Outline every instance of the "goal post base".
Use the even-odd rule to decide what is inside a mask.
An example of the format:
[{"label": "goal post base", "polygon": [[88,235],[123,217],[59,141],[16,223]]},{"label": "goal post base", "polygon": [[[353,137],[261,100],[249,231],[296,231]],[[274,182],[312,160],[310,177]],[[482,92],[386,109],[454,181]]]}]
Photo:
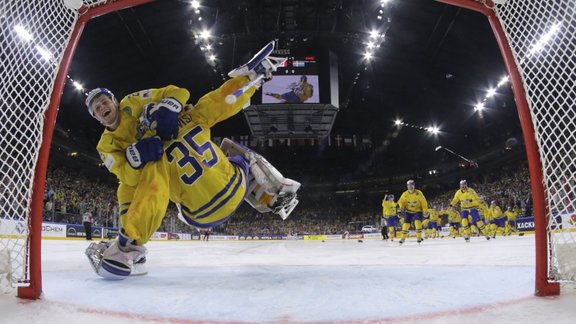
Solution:
[{"label": "goal post base", "polygon": [[552,283],[546,282],[548,283],[538,284],[537,282],[535,289],[535,296],[542,297],[556,296],[560,295],[560,284],[558,283]]}]

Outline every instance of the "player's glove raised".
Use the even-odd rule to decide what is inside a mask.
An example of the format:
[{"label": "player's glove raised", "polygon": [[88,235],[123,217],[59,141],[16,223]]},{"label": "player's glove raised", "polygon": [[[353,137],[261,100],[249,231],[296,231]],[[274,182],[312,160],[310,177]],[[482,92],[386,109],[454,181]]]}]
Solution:
[{"label": "player's glove raised", "polygon": [[164,98],[160,102],[147,105],[144,110],[145,115],[149,122],[150,122],[151,128],[156,130],[156,134],[164,141],[170,140],[176,138],[178,134],[178,116],[182,109],[182,104],[173,98]]},{"label": "player's glove raised", "polygon": [[156,161],[160,159],[164,151],[162,142],[160,138],[156,137],[149,138],[143,139],[127,147],[126,152],[126,158],[131,167],[138,169],[142,167],[146,163],[150,161]]}]

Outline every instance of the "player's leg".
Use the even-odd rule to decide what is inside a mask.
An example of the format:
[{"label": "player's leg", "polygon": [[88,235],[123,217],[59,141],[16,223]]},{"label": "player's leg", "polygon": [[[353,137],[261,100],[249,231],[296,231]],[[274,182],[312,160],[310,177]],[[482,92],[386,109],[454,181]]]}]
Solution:
[{"label": "player's leg", "polygon": [[298,203],[296,191],[301,187],[299,182],[286,178],[262,156],[251,150],[226,138],[221,143],[221,150],[227,155],[232,157],[238,155],[242,156],[249,161],[249,172],[247,193],[245,200],[254,208],[261,213],[272,212],[279,215],[282,219],[286,219],[290,214]]},{"label": "player's leg", "polygon": [[168,177],[167,162],[165,156],[160,161],[146,164],[142,170],[138,186],[132,187],[120,182],[117,194],[120,208],[120,228],[119,235],[113,243],[105,242],[91,244],[86,253],[96,273],[104,278],[121,279],[137,272],[143,272],[142,266],[145,261],[146,249],[144,245],[159,227],[165,215],[168,204]]},{"label": "player's leg", "polygon": [[485,236],[488,241],[491,238],[489,234],[489,230],[485,225],[483,221],[480,216],[479,212],[476,208],[471,210],[472,220],[473,222],[476,226],[481,234]]},{"label": "player's leg", "polygon": [[239,76],[248,76],[252,80],[256,79],[258,75],[263,75],[265,79],[270,79],[272,76],[272,72],[276,71],[278,67],[286,61],[286,58],[274,57],[270,56],[275,46],[275,42],[271,41],[256,54],[245,64],[229,72],[228,75],[232,78]]},{"label": "player's leg", "polygon": [[461,213],[461,229],[464,237],[467,242],[469,241],[470,237],[470,230],[468,217],[469,213],[469,210],[462,210]]},{"label": "player's leg", "polygon": [[414,217],[414,213],[405,212],[404,215],[403,219],[404,219],[402,226],[401,238],[399,242],[399,244],[403,244],[408,236],[411,224]]},{"label": "player's leg", "polygon": [[423,213],[421,212],[416,212],[414,215],[414,225],[416,232],[417,242],[420,243],[423,241],[422,234],[422,229]]}]

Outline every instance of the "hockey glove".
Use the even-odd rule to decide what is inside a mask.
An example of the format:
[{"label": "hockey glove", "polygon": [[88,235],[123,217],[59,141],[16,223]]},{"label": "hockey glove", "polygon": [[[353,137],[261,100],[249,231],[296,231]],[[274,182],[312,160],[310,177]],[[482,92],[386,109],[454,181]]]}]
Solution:
[{"label": "hockey glove", "polygon": [[128,162],[132,168],[137,169],[141,168],[146,162],[160,160],[164,151],[162,142],[160,138],[156,137],[149,138],[143,139],[127,147],[126,152],[126,158]]},{"label": "hockey glove", "polygon": [[153,105],[147,105],[145,108],[145,113],[151,124],[151,128],[155,129],[158,136],[164,141],[170,140],[176,138],[178,134],[178,115],[182,110],[182,106],[175,98],[166,98]]}]

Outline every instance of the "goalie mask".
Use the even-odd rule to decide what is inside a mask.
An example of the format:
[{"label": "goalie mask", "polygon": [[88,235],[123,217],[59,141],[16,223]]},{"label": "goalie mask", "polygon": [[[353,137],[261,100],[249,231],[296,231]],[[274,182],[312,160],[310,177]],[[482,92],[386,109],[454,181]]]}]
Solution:
[{"label": "goalie mask", "polygon": [[111,91],[106,88],[95,88],[88,93],[85,103],[87,107],[90,114],[94,117],[95,117],[92,105],[95,99],[101,95],[105,95],[109,97],[111,99],[115,101],[116,100],[114,95]]}]

